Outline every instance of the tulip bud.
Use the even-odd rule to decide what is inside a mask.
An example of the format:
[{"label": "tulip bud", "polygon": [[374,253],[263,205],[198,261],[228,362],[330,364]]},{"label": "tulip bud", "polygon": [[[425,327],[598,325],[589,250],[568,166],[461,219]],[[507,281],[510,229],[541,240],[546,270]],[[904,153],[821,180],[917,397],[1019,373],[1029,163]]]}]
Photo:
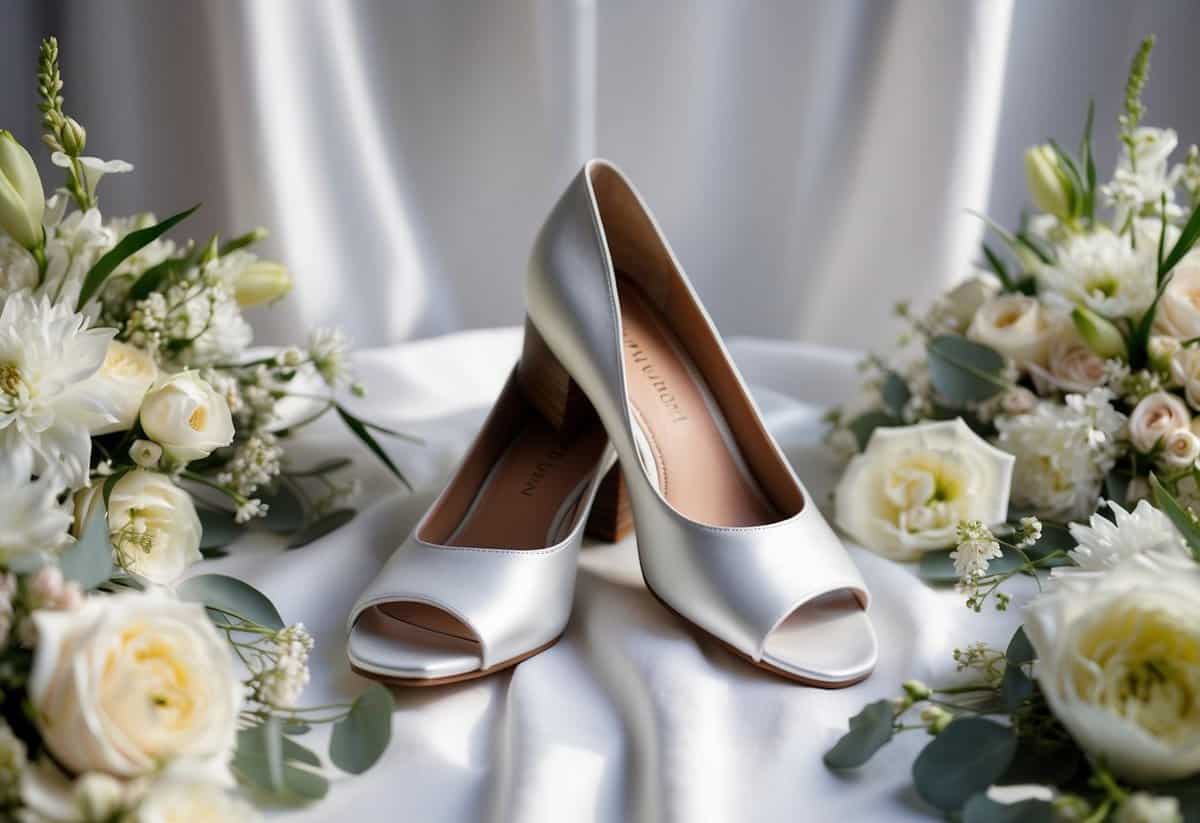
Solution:
[{"label": "tulip bud", "polygon": [[1027,184],[1034,202],[1039,209],[1055,216],[1064,221],[1072,219],[1074,215],[1073,204],[1076,198],[1071,181],[1060,168],[1056,151],[1050,145],[1040,145],[1029,148],[1024,157]]},{"label": "tulip bud", "polygon": [[1106,358],[1118,357],[1126,353],[1126,342],[1120,330],[1109,320],[1084,307],[1076,307],[1072,312],[1071,318],[1077,331],[1091,349],[1097,354]]},{"label": "tulip bud", "polygon": [[1159,373],[1170,373],[1172,361],[1181,348],[1181,342],[1175,338],[1163,335],[1154,335],[1149,338],[1147,345],[1147,354],[1150,365]]},{"label": "tulip bud", "polygon": [[30,155],[9,131],[0,130],[0,227],[22,246],[30,250],[40,248],[45,240],[42,224],[45,205],[44,190],[36,167]]},{"label": "tulip bud", "polygon": [[247,308],[274,301],[286,295],[292,287],[292,280],[288,271],[282,264],[263,260],[259,260],[242,269],[235,278],[235,296],[240,307]]}]

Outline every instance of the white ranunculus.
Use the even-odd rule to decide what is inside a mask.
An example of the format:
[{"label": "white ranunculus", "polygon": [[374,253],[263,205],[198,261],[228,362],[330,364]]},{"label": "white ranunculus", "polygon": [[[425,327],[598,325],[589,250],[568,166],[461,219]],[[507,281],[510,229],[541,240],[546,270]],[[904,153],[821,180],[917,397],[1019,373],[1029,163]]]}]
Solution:
[{"label": "white ranunculus", "polygon": [[94,424],[90,432],[95,435],[129,430],[136,423],[143,398],[158,376],[158,368],[152,356],[129,344],[114,340],[109,342],[105,359],[100,368],[89,380],[92,390],[104,398],[114,410],[116,420]]},{"label": "white ranunculus", "polygon": [[1200,410],[1200,346],[1190,346],[1181,349],[1174,354],[1171,363],[1171,374],[1175,381],[1181,385],[1188,403],[1193,409]]},{"label": "white ranunculus", "polygon": [[1038,656],[1034,671],[1053,712],[1085,750],[1127,780],[1143,784],[1188,777],[1200,771],[1200,705],[1194,697],[1200,692],[1200,569],[1194,561],[1173,561],[1158,555],[1141,555],[1105,574],[1064,577],[1029,606],[1024,627]]},{"label": "white ranunculus", "polygon": [[1185,403],[1177,396],[1169,392],[1159,391],[1146,396],[1137,405],[1129,417],[1129,437],[1133,445],[1142,452],[1149,452],[1163,439],[1174,432],[1188,429],[1191,422],[1191,415]]},{"label": "white ranunculus", "polygon": [[81,609],[69,612],[37,611],[33,615],[38,637],[29,685],[29,696],[42,738],[59,763],[77,773],[95,771],[126,779],[147,776],[169,762],[187,760],[194,777],[229,782],[228,764],[234,748],[243,688],[236,675],[229,650],[199,604],[178,601],[154,591],[90,598]]},{"label": "white ranunculus", "polygon": [[1004,294],[988,301],[979,308],[967,331],[967,338],[989,346],[1022,366],[1044,363],[1049,342],[1056,330],[1057,324],[1044,307],[1035,298],[1020,294]]},{"label": "white ranunculus", "polygon": [[143,431],[173,458],[185,462],[206,457],[216,449],[231,444],[235,431],[227,400],[194,372],[186,371],[158,379],[143,400],[140,416]]},{"label": "white ranunculus", "polygon": [[[160,585],[168,585],[176,581],[189,566],[203,558],[199,550],[202,527],[191,496],[174,484],[168,475],[139,469],[125,473],[113,484],[108,501],[108,526],[117,564],[128,572]],[[76,497],[76,531],[81,530],[99,497],[97,486],[80,492]]]},{"label": "white ranunculus", "polygon": [[150,786],[144,798],[129,818],[129,823],[176,823],[180,821],[203,821],[207,823],[255,823],[263,819],[260,813],[250,805],[232,794],[224,786],[182,775],[174,776],[169,774]]},{"label": "white ranunculus", "polygon": [[1170,280],[1157,306],[1153,327],[1155,332],[1182,341],[1200,338],[1200,252],[1192,251],[1174,267]]},{"label": "white ranunculus", "polygon": [[851,459],[836,489],[836,523],[865,547],[896,560],[915,559],[921,552],[954,546],[957,522],[976,519],[990,526],[1003,521],[1007,514],[1013,458],[985,442],[960,419],[904,427],[876,429],[863,453]]}]

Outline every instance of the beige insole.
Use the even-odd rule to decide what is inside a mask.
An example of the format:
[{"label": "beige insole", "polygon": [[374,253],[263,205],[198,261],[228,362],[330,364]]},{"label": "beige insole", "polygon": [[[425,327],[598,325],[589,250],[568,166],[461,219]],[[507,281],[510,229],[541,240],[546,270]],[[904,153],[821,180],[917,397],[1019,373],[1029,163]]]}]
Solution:
[{"label": "beige insole", "polygon": [[[446,541],[449,546],[508,549],[542,549],[561,541],[574,524],[580,502],[607,443],[607,436],[598,423],[570,433],[558,432],[540,417],[531,414],[528,421],[493,466],[461,522]],[[419,603],[395,603],[381,606],[380,610],[391,618],[460,639],[474,639],[470,630],[459,621],[439,609]]]},{"label": "beige insole", "polygon": [[639,286],[618,272],[617,283],[623,328],[626,381],[635,420],[644,436],[643,459],[665,498],[676,510],[695,521],[715,526],[742,527],[778,522],[780,515],[766,498],[741,455],[720,410],[700,374],[663,316],[655,309]]}]

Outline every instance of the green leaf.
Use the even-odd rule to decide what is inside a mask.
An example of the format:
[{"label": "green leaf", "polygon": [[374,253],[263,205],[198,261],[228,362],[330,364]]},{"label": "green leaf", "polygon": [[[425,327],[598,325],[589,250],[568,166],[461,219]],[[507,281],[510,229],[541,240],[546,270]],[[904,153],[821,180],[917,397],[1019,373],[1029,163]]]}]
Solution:
[{"label": "green leaf", "polygon": [[260,500],[269,507],[261,522],[264,528],[278,534],[291,534],[304,526],[308,518],[307,508],[292,486],[286,482],[280,482],[274,492],[259,495]]},{"label": "green leaf", "polygon": [[76,306],[76,311],[81,311],[98,291],[116,268],[127,259],[193,213],[199,207],[198,205],[151,226],[131,232],[127,235],[93,265],[86,274]]},{"label": "green leaf", "polygon": [[960,810],[971,795],[984,791],[1006,772],[1015,755],[1018,739],[1012,728],[978,717],[963,717],[953,721],[928,744],[915,760],[912,769],[914,787],[924,800],[940,810],[948,812]]},{"label": "green leaf", "polygon": [[202,527],[202,534],[200,547],[202,551],[222,548],[232,543],[247,531],[246,527],[242,524],[237,523],[233,514],[223,510],[205,507],[198,507],[197,511]]},{"label": "green leaf", "polygon": [[1007,663],[1014,665],[1020,665],[1033,662],[1036,658],[1036,653],[1022,626],[1017,629],[1009,643],[1005,655]]},{"label": "green leaf", "polygon": [[893,371],[889,371],[884,380],[881,390],[883,402],[892,415],[897,418],[902,418],[904,409],[911,397],[911,392],[906,382],[900,375]]},{"label": "green leaf", "polygon": [[233,772],[243,784],[262,793],[278,802],[293,804],[308,803],[322,798],[328,793],[328,780],[320,773],[321,765],[319,758],[309,749],[282,735],[279,723],[272,720],[238,732],[236,750],[231,765]]},{"label": "green leaf", "polygon": [[64,577],[77,582],[85,590],[93,589],[110,578],[113,572],[113,548],[110,541],[106,507],[101,499],[96,501],[88,517],[81,537],[60,555],[59,564]]},{"label": "green leaf", "polygon": [[323,461],[308,469],[298,470],[290,470],[285,473],[290,477],[299,478],[316,477],[342,470],[352,465],[352,459],[344,457],[342,458],[333,458]]},{"label": "green leaf", "polygon": [[1095,207],[1096,171],[1092,141],[1092,136],[1094,117],[1094,100],[1089,100],[1084,131],[1080,146],[1080,156],[1084,166],[1085,186],[1083,209],[1083,216],[1090,220],[1094,218]]},{"label": "green leaf", "polygon": [[[176,593],[180,599],[201,603],[213,609],[220,609],[216,615],[230,612],[264,627],[277,630],[284,628],[284,622],[270,599],[250,585],[236,578],[219,574],[205,574],[188,578],[176,587]],[[230,622],[219,618],[217,622]]]},{"label": "green leaf", "polygon": [[1160,278],[1174,269],[1200,238],[1200,204],[1193,210],[1179,236],[1165,260],[1159,265],[1158,274]]},{"label": "green leaf", "polygon": [[131,286],[128,297],[129,302],[136,302],[144,299],[154,292],[159,290],[170,275],[185,268],[187,260],[171,258],[159,263],[145,270]]},{"label": "green leaf", "polygon": [[[360,440],[370,450],[389,468],[394,475],[407,489],[412,490],[411,485],[388,455],[370,433],[363,421],[355,416],[339,404],[335,404],[335,409],[347,426]],[[382,430],[379,426],[373,426],[378,430]],[[387,431],[390,435],[394,432]]]},{"label": "green leaf", "polygon": [[988,264],[991,269],[1000,280],[1007,291],[1013,289],[1013,281],[1010,275],[1007,267],[995,252],[985,243],[982,246],[982,250]]},{"label": "green leaf", "polygon": [[350,522],[358,514],[354,508],[342,508],[330,512],[308,524],[292,535],[287,545],[287,549],[295,549],[307,545]]},{"label": "green leaf", "polygon": [[849,719],[849,730],[824,756],[823,760],[827,767],[833,769],[857,768],[865,764],[881,748],[892,739],[894,732],[894,716],[892,704],[887,700],[879,700],[866,705],[861,712]]},{"label": "green leaf", "polygon": [[902,425],[901,421],[881,411],[872,411],[863,414],[848,423],[846,427],[855,437],[860,450],[865,449],[867,444],[876,428],[897,426]]},{"label": "green leaf", "polygon": [[1200,526],[1190,512],[1186,509],[1168,492],[1155,475],[1151,474],[1149,478],[1153,493],[1153,503],[1166,514],[1181,534],[1192,552],[1194,558],[1200,561]]},{"label": "green leaf", "polygon": [[1032,799],[1010,804],[999,803],[988,798],[984,792],[971,796],[963,810],[962,823],[1053,823],[1058,819],[1053,804],[1042,800]]},{"label": "green leaf", "polygon": [[961,407],[986,400],[1006,388],[1008,384],[1001,375],[1005,362],[1004,357],[989,347],[956,335],[941,335],[930,341],[927,351],[931,382],[940,395],[953,406]]},{"label": "green leaf", "polygon": [[334,725],[331,735],[329,753],[331,761],[341,769],[352,774],[361,774],[375,764],[385,751],[391,738],[392,713],[395,705],[391,694],[383,685],[375,684],[362,693],[354,702],[348,715]]},{"label": "green leaf", "polygon": [[1032,680],[1019,665],[1008,663],[1005,668],[1001,683],[1001,696],[1005,706],[1010,712],[1014,711],[1033,695],[1034,685]]}]

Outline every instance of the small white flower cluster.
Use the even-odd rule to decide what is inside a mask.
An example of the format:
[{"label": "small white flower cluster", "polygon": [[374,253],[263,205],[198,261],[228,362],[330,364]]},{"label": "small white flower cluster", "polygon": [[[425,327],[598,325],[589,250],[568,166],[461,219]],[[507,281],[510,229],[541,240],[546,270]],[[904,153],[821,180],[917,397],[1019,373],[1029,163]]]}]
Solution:
[{"label": "small white flower cluster", "polygon": [[308,347],[309,358],[317,372],[330,387],[337,387],[353,379],[348,358],[349,343],[342,332],[336,329],[317,329],[310,335]]},{"label": "small white flower cluster", "polygon": [[269,483],[280,473],[283,450],[278,444],[277,436],[263,430],[255,432],[245,439],[236,442],[233,456],[217,476],[217,482],[243,497],[249,497],[260,487]]},{"label": "small white flower cluster", "polygon": [[269,665],[253,675],[250,682],[256,699],[267,705],[280,708],[292,708],[296,703],[310,679],[308,660],[314,641],[301,622],[286,627],[278,632],[273,639],[273,649],[263,655],[270,661]]}]

